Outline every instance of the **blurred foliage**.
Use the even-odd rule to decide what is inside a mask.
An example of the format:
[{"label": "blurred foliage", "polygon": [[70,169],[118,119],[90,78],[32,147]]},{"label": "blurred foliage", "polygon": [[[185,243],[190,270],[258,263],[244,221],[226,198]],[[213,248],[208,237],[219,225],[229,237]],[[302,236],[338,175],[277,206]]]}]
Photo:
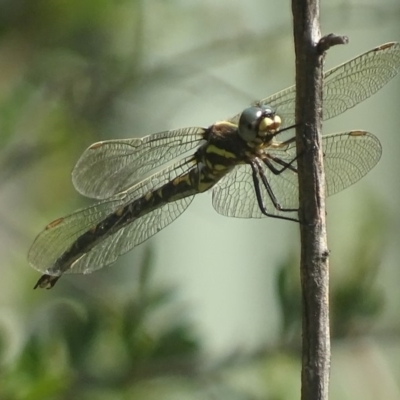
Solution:
[{"label": "blurred foliage", "polygon": [[[167,399],[184,394],[184,398],[275,399],[293,398],[298,392],[298,375],[300,364],[301,315],[298,265],[293,254],[280,266],[276,281],[282,316],[281,332],[276,343],[271,344],[252,354],[232,353],[216,364],[204,363],[201,342],[187,318],[188,310],[182,310],[175,298],[177,288],[155,287],[152,281],[152,253],[148,251],[141,267],[136,289],[124,300],[110,304],[106,294],[103,299],[72,289],[67,296],[52,301],[31,316],[22,348],[12,363],[3,363],[0,378],[0,399],[95,399],[123,399],[126,394],[145,399]],[[364,333],[377,319],[383,303],[381,292],[372,278],[378,268],[381,251],[377,226],[372,216],[362,227],[364,235],[352,252],[344,273],[339,282],[334,282],[331,293],[331,313],[333,345],[345,337]],[[0,354],[6,354],[7,335],[3,334],[0,344]]]},{"label": "blurred foliage", "polygon": [[[117,398],[139,382],[162,377],[194,375],[198,365],[199,341],[183,315],[178,312],[173,315],[161,312],[173,301],[175,289],[153,288],[150,282],[151,276],[151,257],[147,257],[141,268],[141,277],[137,289],[130,298],[120,304],[107,304],[89,297],[83,298],[78,295],[52,301],[31,318],[24,344],[13,365],[3,365],[0,381],[0,399],[39,399],[85,398],[86,394],[104,387],[109,393],[106,398]],[[165,322],[158,326],[152,321],[154,313],[161,313],[158,318]],[[0,353],[5,353],[6,341],[2,341]]]},{"label": "blurred foliage", "polygon": [[[377,285],[376,276],[380,266],[385,247],[388,222],[388,216],[377,200],[372,196],[366,197],[362,207],[363,218],[358,219],[359,225],[356,230],[358,240],[354,240],[348,259],[344,261],[344,268],[340,268],[340,274],[336,274],[331,280],[330,305],[331,333],[332,339],[339,339],[350,335],[365,334],[382,312],[384,303],[382,288]],[[277,291],[281,312],[281,337],[284,343],[289,344],[295,340],[299,340],[301,332],[301,304],[299,300],[301,296],[299,270],[299,260],[296,252],[289,255],[287,259],[282,262],[277,271]],[[330,269],[335,270],[336,264],[331,261]]]}]

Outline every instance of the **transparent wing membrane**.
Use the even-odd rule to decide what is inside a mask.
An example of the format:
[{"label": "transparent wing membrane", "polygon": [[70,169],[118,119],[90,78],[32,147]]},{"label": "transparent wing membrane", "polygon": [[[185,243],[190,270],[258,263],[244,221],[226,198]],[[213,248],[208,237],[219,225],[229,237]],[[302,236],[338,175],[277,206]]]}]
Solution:
[{"label": "transparent wing membrane", "polygon": [[[379,140],[373,134],[363,131],[351,131],[323,136],[324,163],[326,176],[326,185],[327,197],[337,193],[355,183],[370,171],[380,159],[382,150]],[[213,205],[217,212],[226,216],[248,218],[259,218],[264,217],[256,200],[251,167],[247,165],[238,165],[233,172],[225,176],[213,189]],[[278,202],[282,208],[293,209],[298,209],[298,186],[297,173],[288,168],[278,175],[273,174],[268,167],[264,166],[263,172]],[[296,156],[295,141],[285,147],[265,150],[269,155],[297,168],[297,161],[292,162]],[[290,213],[278,210],[274,205],[265,187],[260,186],[265,207],[271,214],[278,216],[290,216]],[[277,169],[282,170],[282,165],[276,162],[272,162]],[[292,217],[297,216],[294,211]]]},{"label": "transparent wing membrane", "polygon": [[[122,192],[111,198],[84,209],[75,212],[48,225],[44,231],[37,237],[30,250],[28,256],[29,263],[40,272],[58,276],[59,272],[52,268],[58,258],[63,255],[81,235],[95,227],[100,222],[120,208],[140,198],[149,192],[155,190],[176,177],[185,174],[194,166],[193,158],[187,158],[137,184],[128,191]],[[65,273],[88,273],[114,262],[118,256],[128,251],[161,230],[179,216],[189,206],[193,196],[189,196],[165,205],[142,216],[130,224],[122,228],[114,234],[108,237],[73,264],[73,268]]]},{"label": "transparent wing membrane", "polygon": [[[391,42],[377,47],[347,62],[327,71],[324,75],[323,100],[323,120],[327,120],[336,116],[353,107],[374,94],[394,77],[400,71],[400,43]],[[274,108],[276,112],[281,118],[283,122],[281,129],[295,124],[295,98],[296,94],[295,85],[285,89],[254,104],[269,105]],[[238,123],[240,115],[239,113],[229,120],[234,123]]]},{"label": "transparent wing membrane", "polygon": [[183,213],[193,200],[193,196],[189,196],[178,200],[172,203],[168,203],[161,207],[139,218],[106,239],[99,245],[95,247],[81,258],[74,264],[72,269],[67,270],[66,273],[90,273],[107,265],[114,263],[119,256],[129,251],[163,229]]},{"label": "transparent wing membrane", "polygon": [[84,152],[74,168],[72,174],[72,181],[77,191],[88,197],[100,199],[104,199],[129,188],[136,183],[148,173],[154,170],[196,147],[203,140],[204,128],[188,128],[161,132],[141,138],[112,140],[95,143]]}]

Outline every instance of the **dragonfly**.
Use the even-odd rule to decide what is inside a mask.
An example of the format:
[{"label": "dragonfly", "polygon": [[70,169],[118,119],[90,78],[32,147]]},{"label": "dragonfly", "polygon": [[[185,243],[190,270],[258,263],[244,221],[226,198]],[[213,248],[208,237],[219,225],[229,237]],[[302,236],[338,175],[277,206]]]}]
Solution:
[{"label": "dragonfly", "polygon": [[[38,235],[29,251],[28,260],[31,266],[43,274],[33,288],[52,288],[63,274],[76,273],[87,274],[114,263],[118,257],[150,238],[172,222],[185,211],[197,194],[212,190],[212,205],[218,213],[230,217],[253,218],[270,217],[297,221],[298,200],[297,160],[295,138],[279,140],[281,134],[295,126],[295,86],[286,89],[253,104],[232,118],[217,122],[207,127],[191,127],[161,132],[139,138],[101,141],[93,144],[82,154],[72,172],[73,185],[82,195],[99,200],[95,204],[53,221]],[[323,119],[327,120],[340,114],[374,94],[399,72],[400,66],[400,43],[392,42],[377,47],[324,73],[323,102]],[[369,172],[380,160],[382,149],[378,138],[362,129],[323,135],[322,140],[326,180],[326,195],[330,196],[352,185]]]}]

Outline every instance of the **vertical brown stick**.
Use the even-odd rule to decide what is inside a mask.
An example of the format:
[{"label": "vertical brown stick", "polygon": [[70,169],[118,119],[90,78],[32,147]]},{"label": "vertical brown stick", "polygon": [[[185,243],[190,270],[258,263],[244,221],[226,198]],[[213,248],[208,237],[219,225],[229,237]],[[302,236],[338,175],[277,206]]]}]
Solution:
[{"label": "vertical brown stick", "polygon": [[294,21],[294,33],[296,60],[296,121],[297,125],[296,140],[297,146],[300,208],[299,213],[301,237],[301,267],[302,303],[302,353],[301,398],[305,400],[328,399],[330,359],[329,310],[329,269],[325,217],[325,183],[320,133],[321,127],[322,84],[323,60],[318,44],[320,39],[319,16],[319,0],[292,0],[292,9]]}]

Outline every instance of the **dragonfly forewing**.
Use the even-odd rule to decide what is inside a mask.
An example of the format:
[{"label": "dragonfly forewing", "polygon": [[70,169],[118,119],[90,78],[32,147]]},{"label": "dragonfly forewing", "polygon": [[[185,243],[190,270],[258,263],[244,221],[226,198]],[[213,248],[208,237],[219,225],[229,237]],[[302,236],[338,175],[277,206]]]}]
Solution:
[{"label": "dragonfly forewing", "polygon": [[[355,58],[327,71],[324,75],[323,98],[323,120],[328,120],[355,106],[374,94],[392,79],[400,71],[400,43],[396,42],[390,42],[377,47]],[[290,87],[264,99],[254,103],[262,105],[266,104],[272,106],[281,118],[283,122],[281,129],[295,124],[295,105],[296,89],[294,85]],[[239,121],[240,114],[236,114],[230,121],[236,123]]]},{"label": "dragonfly forewing", "polygon": [[94,143],[82,154],[72,172],[72,180],[77,191],[88,197],[100,199],[104,199],[129,188],[142,179],[150,172],[167,164],[176,158],[183,155],[199,145],[204,139],[205,128],[193,127],[167,131],[158,133],[141,138],[112,140]]}]

